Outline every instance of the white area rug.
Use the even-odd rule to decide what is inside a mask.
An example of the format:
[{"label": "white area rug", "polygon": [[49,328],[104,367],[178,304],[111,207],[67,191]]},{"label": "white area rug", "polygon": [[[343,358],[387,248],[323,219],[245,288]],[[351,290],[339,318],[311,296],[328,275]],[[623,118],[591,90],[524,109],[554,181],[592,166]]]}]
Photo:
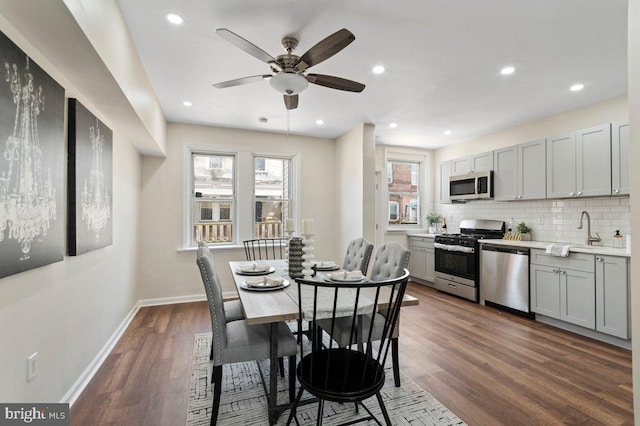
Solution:
[{"label": "white area rug", "polygon": [[[255,362],[248,362],[223,366],[222,393],[217,425],[260,426],[268,425],[267,402],[258,369]],[[393,425],[465,425],[456,415],[406,377],[401,377],[402,385],[399,389],[394,386],[392,369],[388,368],[386,381],[381,393]],[[211,379],[212,363],[209,359],[211,340],[211,333],[195,334],[193,361],[190,384],[190,397],[187,416],[187,426],[209,425],[211,413],[213,394],[211,387]],[[356,415],[353,404],[342,404],[326,402],[324,408],[323,425],[337,425],[363,416],[363,409]],[[297,411],[297,418],[301,425],[316,425],[317,403],[301,406]],[[288,401],[288,377],[282,378],[278,375],[278,402],[282,404]],[[384,423],[376,398],[371,398],[363,403]],[[268,360],[260,363],[267,381],[269,372]],[[277,424],[285,425],[289,414],[289,410],[282,414]],[[375,425],[373,421],[358,424]]]}]

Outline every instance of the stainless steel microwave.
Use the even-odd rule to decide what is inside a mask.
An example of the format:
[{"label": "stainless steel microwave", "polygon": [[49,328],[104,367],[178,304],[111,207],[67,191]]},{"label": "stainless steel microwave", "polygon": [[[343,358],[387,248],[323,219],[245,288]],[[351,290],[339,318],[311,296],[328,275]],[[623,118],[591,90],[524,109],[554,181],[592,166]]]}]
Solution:
[{"label": "stainless steel microwave", "polygon": [[461,200],[484,199],[488,199],[493,198],[493,171],[484,171],[480,172],[475,172],[462,175],[450,176],[449,182],[450,194],[450,200]]}]

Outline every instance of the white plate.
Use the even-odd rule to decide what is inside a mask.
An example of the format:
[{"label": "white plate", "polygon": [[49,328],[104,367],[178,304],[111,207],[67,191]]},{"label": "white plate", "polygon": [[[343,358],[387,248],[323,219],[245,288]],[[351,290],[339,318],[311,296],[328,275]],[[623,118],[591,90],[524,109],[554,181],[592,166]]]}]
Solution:
[{"label": "white plate", "polygon": [[290,284],[288,280],[284,280],[281,284],[275,286],[266,284],[263,286],[249,285],[244,282],[240,284],[241,288],[248,291],[267,291],[278,290],[283,289],[289,286]]},{"label": "white plate", "polygon": [[268,270],[256,271],[248,270],[244,271],[238,268],[235,272],[239,275],[253,276],[266,275],[275,272],[275,268],[271,266]]},{"label": "white plate", "polygon": [[323,266],[323,267],[315,265],[314,268],[317,271],[335,271],[340,269],[340,266],[336,265],[332,266]]}]

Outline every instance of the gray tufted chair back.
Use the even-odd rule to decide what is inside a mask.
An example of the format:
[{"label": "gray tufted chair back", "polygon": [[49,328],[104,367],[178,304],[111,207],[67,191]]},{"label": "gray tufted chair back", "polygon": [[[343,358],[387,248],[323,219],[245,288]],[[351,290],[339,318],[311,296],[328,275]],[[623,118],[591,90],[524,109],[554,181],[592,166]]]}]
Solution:
[{"label": "gray tufted chair back", "polygon": [[213,351],[213,357],[214,365],[221,365],[221,359],[220,348],[225,347],[227,343],[226,336],[226,317],[224,309],[224,304],[221,286],[215,267],[214,259],[206,244],[199,244],[197,255],[197,262],[202,278],[207,297],[211,317],[213,338],[213,347],[217,349]]},{"label": "gray tufted chair back", "polygon": [[406,267],[408,266],[410,251],[400,244],[392,241],[382,244],[377,248],[369,278],[373,281],[379,281],[398,278],[402,276]]},{"label": "gray tufted chair back", "polygon": [[358,238],[351,241],[348,246],[343,265],[343,269],[349,271],[360,270],[364,276],[366,275],[370,259],[373,249],[373,245],[363,238]]}]

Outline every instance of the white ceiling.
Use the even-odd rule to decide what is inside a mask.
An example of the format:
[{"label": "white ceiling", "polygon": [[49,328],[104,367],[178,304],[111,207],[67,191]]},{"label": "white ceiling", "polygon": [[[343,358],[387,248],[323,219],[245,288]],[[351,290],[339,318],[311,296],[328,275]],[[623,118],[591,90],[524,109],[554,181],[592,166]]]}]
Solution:
[{"label": "white ceiling", "polygon": [[[301,95],[298,109],[290,112],[289,125],[291,133],[334,138],[363,122],[375,124],[377,143],[426,148],[436,148],[627,93],[627,0],[398,0],[117,0],[168,121],[280,132],[287,132],[287,113],[281,96],[266,81],[218,90],[211,84],[247,76],[270,73],[268,66],[214,34],[216,28],[228,28],[274,56],[284,53],[281,43],[282,36],[293,35],[301,42],[294,53],[300,55],[323,38],[344,27],[357,36],[355,41],[330,59],[311,68],[308,72],[334,75],[367,84],[363,93],[342,92],[311,84]],[[164,19],[167,12],[179,13],[184,19],[182,26],[173,26]],[[517,68],[511,76],[500,76],[500,69],[508,64]],[[382,75],[372,74],[373,65],[382,64],[388,70]],[[580,82],[586,86],[581,92],[569,92],[570,85]],[[269,118],[267,125],[258,122],[259,116]],[[189,108],[182,105],[186,99],[194,104]],[[317,118],[325,121],[323,127],[315,124]],[[399,125],[395,130],[388,127],[392,121]],[[453,131],[449,137],[443,134],[445,128]]]}]

